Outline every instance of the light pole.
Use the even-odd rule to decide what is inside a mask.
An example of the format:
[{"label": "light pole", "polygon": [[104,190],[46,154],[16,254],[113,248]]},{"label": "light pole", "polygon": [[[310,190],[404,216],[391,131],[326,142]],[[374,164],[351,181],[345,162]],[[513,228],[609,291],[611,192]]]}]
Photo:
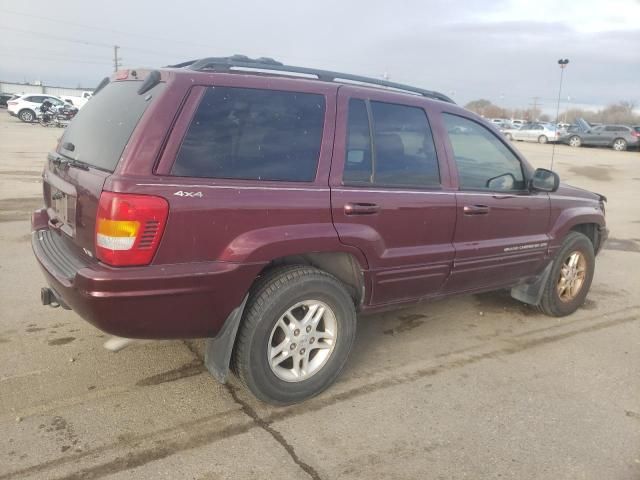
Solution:
[{"label": "light pole", "polygon": [[[559,113],[561,96],[563,80],[563,76],[564,70],[569,63],[569,59],[559,59],[557,63],[560,67],[561,75],[560,73],[560,78],[558,95],[556,115],[555,119],[556,127],[556,132],[558,131]],[[555,148],[557,141],[553,143],[551,163],[550,170],[553,170]]]}]

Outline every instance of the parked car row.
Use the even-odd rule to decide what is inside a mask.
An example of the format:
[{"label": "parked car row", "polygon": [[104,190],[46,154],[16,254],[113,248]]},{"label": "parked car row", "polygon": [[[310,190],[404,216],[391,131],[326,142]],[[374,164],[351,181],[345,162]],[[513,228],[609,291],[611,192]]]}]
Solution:
[{"label": "parked car row", "polygon": [[44,102],[49,102],[55,107],[65,107],[70,110],[78,111],[78,108],[56,96],[35,94],[26,94],[7,100],[7,110],[10,115],[15,116],[24,122],[29,123],[37,121],[41,114],[41,107]]},{"label": "parked car row", "polygon": [[574,147],[589,146],[599,146],[608,147],[618,151],[623,151],[629,148],[638,148],[640,145],[640,127],[633,127],[622,125],[604,125],[592,126],[583,119],[578,119],[576,125],[570,126],[564,134],[559,139],[560,142]]},{"label": "parked car row", "polygon": [[592,126],[583,119],[579,119],[575,125],[561,124],[556,124],[545,122],[530,122],[520,126],[498,126],[497,122],[493,122],[508,140],[527,141],[542,143],[555,142],[569,145],[573,147],[588,146],[599,146],[612,148],[617,151],[622,151],[632,148],[640,148],[640,126],[610,125],[602,125]]}]

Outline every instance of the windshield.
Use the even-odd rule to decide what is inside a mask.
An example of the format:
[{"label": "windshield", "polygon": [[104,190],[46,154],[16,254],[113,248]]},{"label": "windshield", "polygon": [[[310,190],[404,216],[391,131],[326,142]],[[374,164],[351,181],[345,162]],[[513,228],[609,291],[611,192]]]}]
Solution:
[{"label": "windshield", "polygon": [[142,81],[116,81],[107,85],[82,108],[66,130],[61,140],[59,153],[67,157],[90,165],[102,170],[113,172],[132,133],[150,102],[164,89],[165,84],[161,83],[143,95],[138,95],[137,91]]}]

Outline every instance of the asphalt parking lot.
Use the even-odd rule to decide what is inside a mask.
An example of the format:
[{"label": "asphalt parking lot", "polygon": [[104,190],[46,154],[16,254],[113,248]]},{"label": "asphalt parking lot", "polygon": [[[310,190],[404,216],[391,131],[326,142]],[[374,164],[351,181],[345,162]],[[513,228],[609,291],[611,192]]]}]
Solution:
[{"label": "asphalt parking lot", "polygon": [[[47,153],[63,130],[24,124],[0,112],[0,479],[178,479],[276,478],[349,479],[640,479],[640,203],[640,153],[557,146],[555,165],[563,181],[608,195],[607,215],[612,239],[598,258],[593,288],[584,307],[572,316],[559,319],[546,317],[499,292],[453,299],[359,319],[356,347],[339,382],[319,397],[294,407],[276,408],[259,403],[234,381],[225,386],[215,382],[202,368],[202,340],[140,343],[114,354],[101,347],[107,337],[69,311],[41,307],[38,290],[45,284],[30,251],[28,213],[41,205],[40,171]],[[537,167],[549,166],[552,145],[516,144]]]}]

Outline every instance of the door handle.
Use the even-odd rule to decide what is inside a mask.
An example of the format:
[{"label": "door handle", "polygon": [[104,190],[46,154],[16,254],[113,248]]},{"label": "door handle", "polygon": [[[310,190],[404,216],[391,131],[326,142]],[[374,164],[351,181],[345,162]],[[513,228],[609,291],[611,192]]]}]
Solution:
[{"label": "door handle", "polygon": [[466,205],[463,207],[463,211],[465,215],[485,215],[489,213],[490,209],[490,207],[486,205]]},{"label": "door handle", "polygon": [[379,205],[371,203],[347,203],[344,207],[344,213],[347,215],[370,215],[378,213],[379,209],[380,209]]}]

